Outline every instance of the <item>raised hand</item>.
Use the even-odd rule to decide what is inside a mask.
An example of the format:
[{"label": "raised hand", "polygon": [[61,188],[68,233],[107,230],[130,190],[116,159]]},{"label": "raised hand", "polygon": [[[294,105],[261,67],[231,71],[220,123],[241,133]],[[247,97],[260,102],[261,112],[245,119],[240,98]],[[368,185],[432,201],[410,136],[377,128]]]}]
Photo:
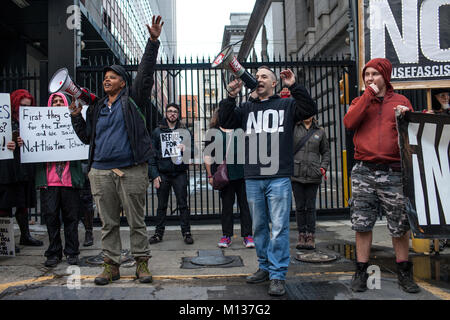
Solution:
[{"label": "raised hand", "polygon": [[161,33],[162,27],[164,25],[164,21],[160,21],[162,20],[162,18],[159,14],[158,16],[153,16],[152,19],[152,23],[151,28],[148,24],[146,25],[150,35],[150,39],[153,40],[153,41],[158,39]]},{"label": "raised hand", "polygon": [[295,82],[295,76],[293,72],[289,69],[287,69],[280,72],[280,77],[282,81],[283,86],[287,86],[288,87],[292,86]]},{"label": "raised hand", "polygon": [[241,91],[243,84],[242,80],[238,79],[235,79],[229,83],[227,87],[228,91],[230,97],[235,98],[240,91]]}]

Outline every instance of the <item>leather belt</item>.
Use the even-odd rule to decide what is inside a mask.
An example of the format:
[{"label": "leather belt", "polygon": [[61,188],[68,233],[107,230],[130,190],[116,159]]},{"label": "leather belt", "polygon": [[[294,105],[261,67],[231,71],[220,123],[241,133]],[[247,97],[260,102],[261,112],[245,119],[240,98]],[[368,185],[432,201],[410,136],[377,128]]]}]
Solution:
[{"label": "leather belt", "polygon": [[359,161],[360,163],[368,168],[373,171],[386,171],[386,173],[390,169],[395,172],[401,172],[401,163],[399,162],[383,163],[379,163],[364,161]]}]

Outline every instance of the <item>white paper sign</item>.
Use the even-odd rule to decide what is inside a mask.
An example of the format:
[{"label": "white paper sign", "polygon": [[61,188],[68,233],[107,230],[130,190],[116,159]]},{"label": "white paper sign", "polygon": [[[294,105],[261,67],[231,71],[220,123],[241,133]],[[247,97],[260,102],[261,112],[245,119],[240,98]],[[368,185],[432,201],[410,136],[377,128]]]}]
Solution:
[{"label": "white paper sign", "polygon": [[181,150],[177,146],[181,143],[179,133],[177,132],[174,132],[170,133],[161,133],[160,135],[161,143],[161,147],[162,157],[165,158],[170,157],[181,156]]},{"label": "white paper sign", "polygon": [[[88,158],[89,146],[82,143],[77,136],[72,126],[69,111],[67,107],[27,107],[21,106],[19,110],[20,126],[20,135],[24,142],[21,151],[21,163],[71,161],[78,160],[84,160]],[[85,118],[85,109],[83,109],[83,115]]]},{"label": "white paper sign", "polygon": [[13,159],[14,157],[13,151],[7,149],[7,143],[12,140],[12,134],[11,117],[12,113],[10,99],[10,95],[7,93],[0,93],[0,160]]},{"label": "white paper sign", "polygon": [[0,218],[0,256],[15,256],[15,248],[14,229],[13,218]]}]

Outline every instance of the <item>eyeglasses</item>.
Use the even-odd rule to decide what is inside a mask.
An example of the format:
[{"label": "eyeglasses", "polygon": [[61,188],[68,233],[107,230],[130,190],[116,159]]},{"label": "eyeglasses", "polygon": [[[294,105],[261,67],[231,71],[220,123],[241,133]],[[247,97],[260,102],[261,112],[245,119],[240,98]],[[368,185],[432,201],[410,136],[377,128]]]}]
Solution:
[{"label": "eyeglasses", "polygon": [[172,110],[168,111],[165,112],[168,114],[178,114],[178,111]]}]

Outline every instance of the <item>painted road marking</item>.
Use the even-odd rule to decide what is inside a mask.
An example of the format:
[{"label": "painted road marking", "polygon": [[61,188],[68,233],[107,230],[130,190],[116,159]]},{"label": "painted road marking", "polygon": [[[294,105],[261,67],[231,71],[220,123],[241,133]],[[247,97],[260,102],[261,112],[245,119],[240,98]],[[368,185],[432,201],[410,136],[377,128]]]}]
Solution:
[{"label": "painted road marking", "polygon": [[[226,278],[235,277],[245,277],[252,274],[222,274],[220,275],[179,275],[157,276],[153,276],[153,280],[177,280],[200,279]],[[58,276],[46,276],[19,281],[0,284],[0,293],[11,287],[28,285],[55,279]],[[415,278],[416,283],[425,290],[437,297],[443,300],[450,300],[450,293],[447,292],[424,281]],[[294,276],[306,277],[310,276],[337,275],[351,275],[355,272],[318,272],[314,273],[298,273]],[[82,280],[91,280],[95,279],[96,275],[83,275],[79,277]],[[136,276],[121,276],[120,279],[127,280],[135,280]]]}]

